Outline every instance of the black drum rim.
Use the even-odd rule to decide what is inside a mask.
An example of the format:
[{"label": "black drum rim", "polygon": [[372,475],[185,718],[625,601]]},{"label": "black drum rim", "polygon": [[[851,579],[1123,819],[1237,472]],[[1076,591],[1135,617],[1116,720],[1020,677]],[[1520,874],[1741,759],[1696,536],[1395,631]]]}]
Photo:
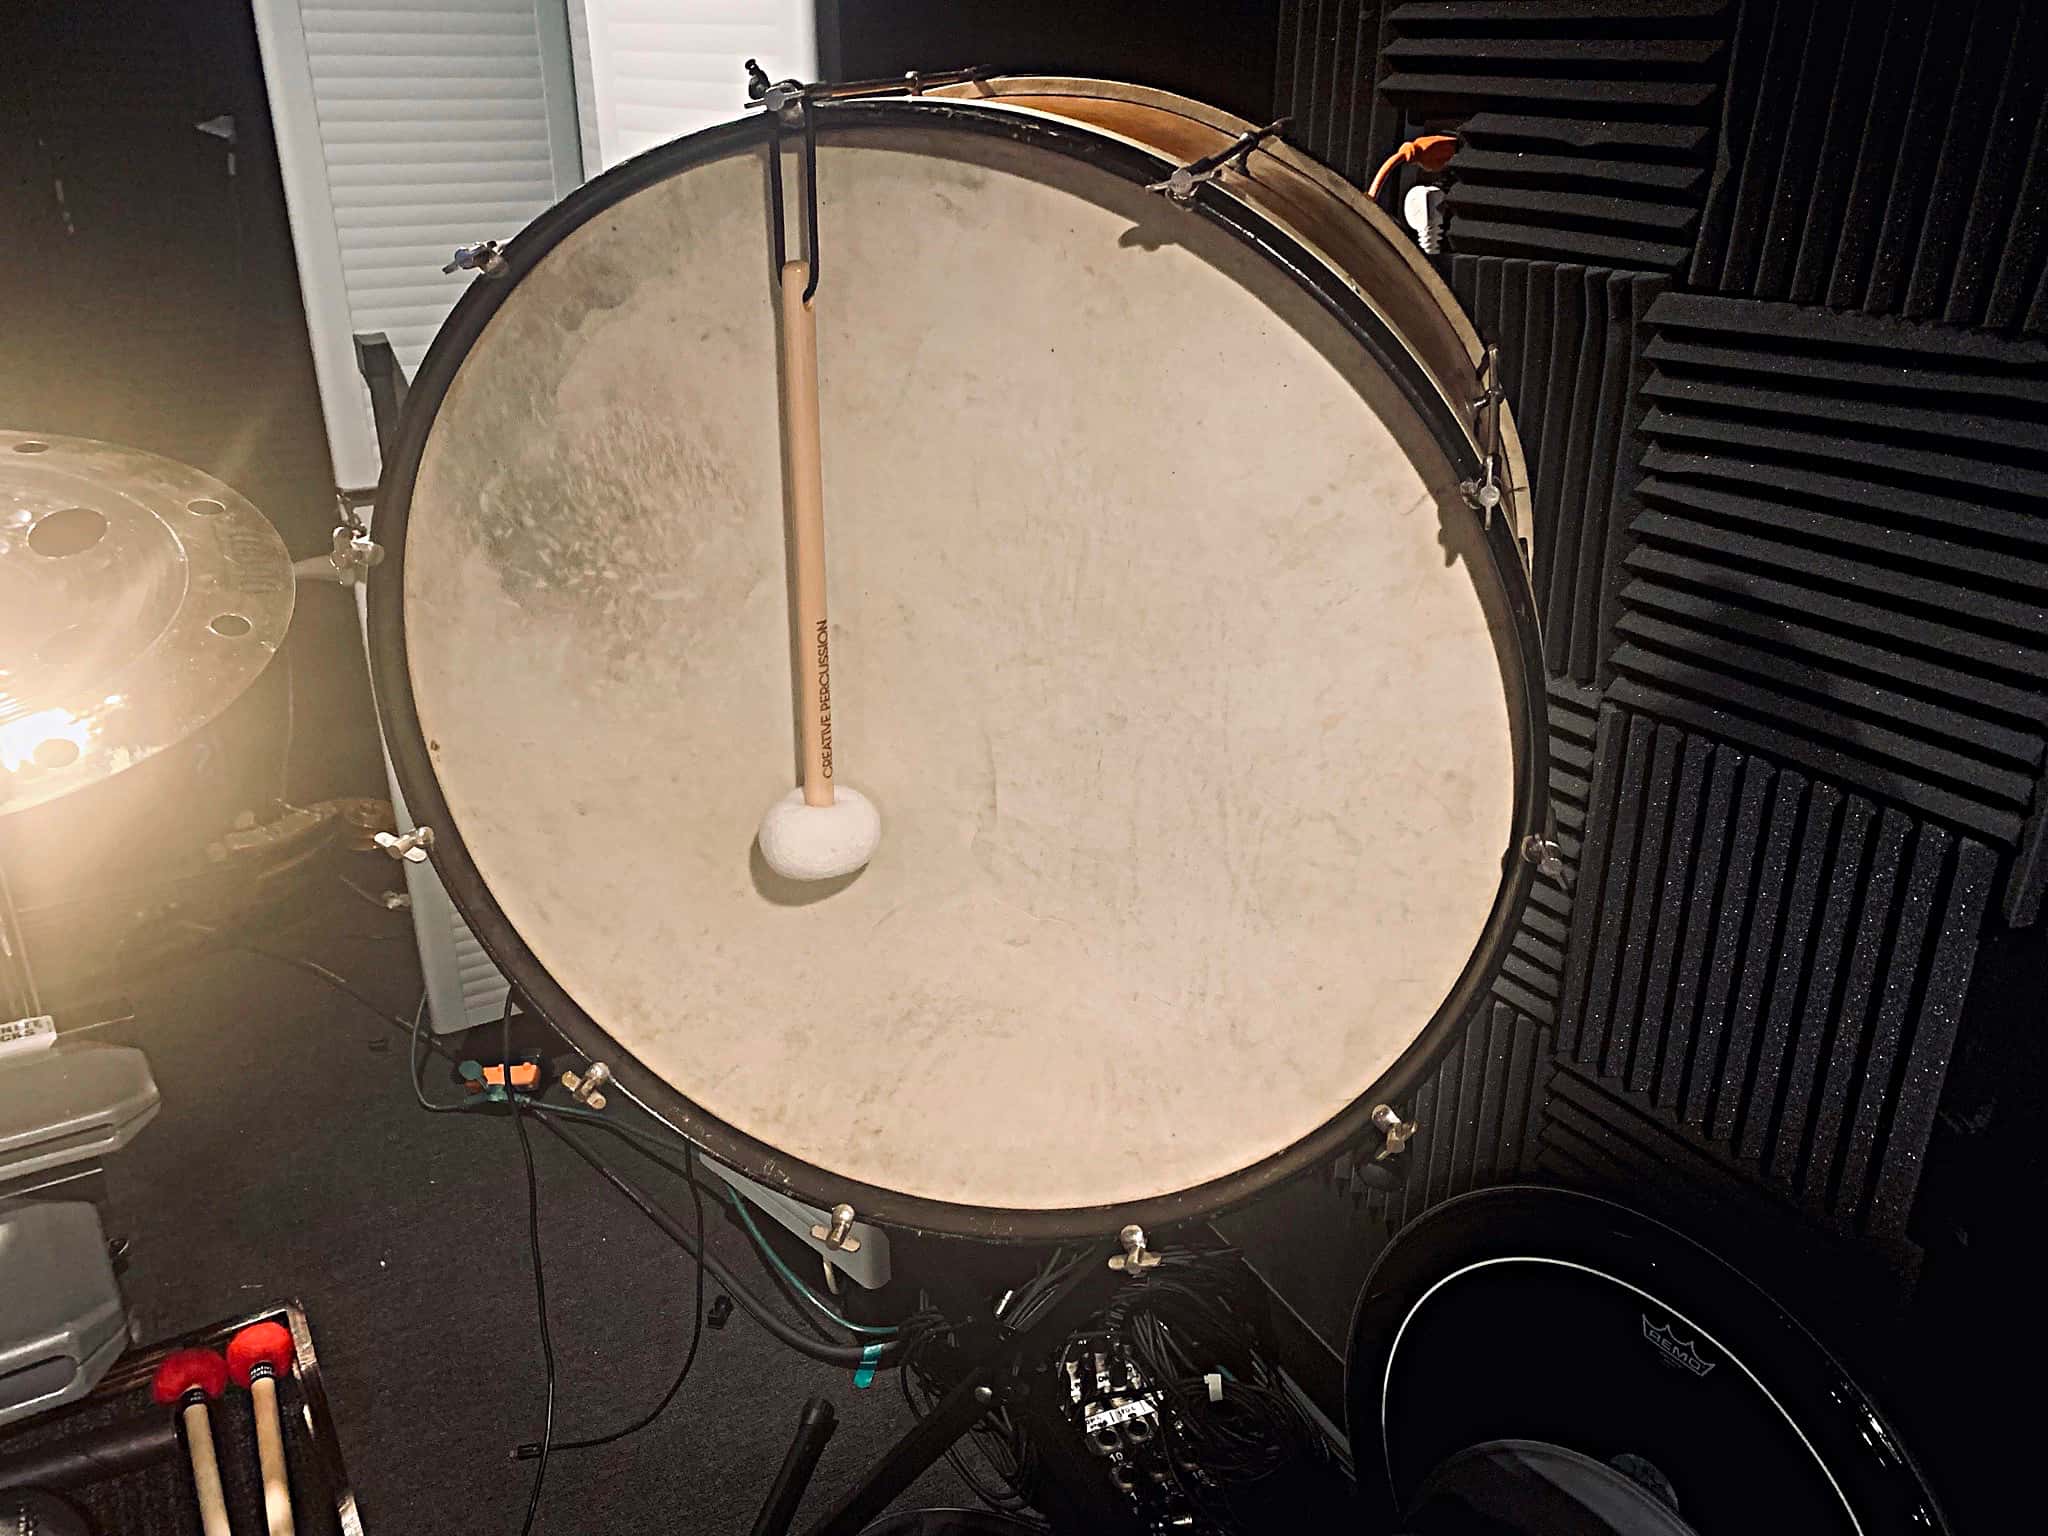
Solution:
[{"label": "black drum rim", "polygon": [[[758,114],[662,145],[597,177],[536,218],[501,250],[502,267],[473,280],[437,334],[407,395],[376,498],[375,528],[386,557],[368,577],[367,645],[373,692],[392,770],[415,825],[433,828],[432,865],[471,932],[526,1004],[587,1057],[603,1060],[630,1095],[721,1162],[817,1206],[849,1203],[863,1220],[955,1237],[1002,1242],[1051,1242],[1112,1234],[1127,1223],[1162,1227],[1218,1214],[1322,1163],[1369,1134],[1375,1105],[1409,1100],[1434,1069],[1435,1059],[1478,1006],[1510,943],[1535,873],[1520,851],[1526,838],[1546,832],[1548,813],[1547,699],[1535,599],[1511,518],[1496,514],[1484,523],[1484,540],[1513,645],[1499,646],[1516,760],[1514,810],[1500,888],[1472,955],[1444,1002],[1372,1088],[1309,1134],[1241,1169],[1181,1190],[1110,1205],[1050,1208],[984,1207],[890,1190],[796,1159],[706,1111],[637,1061],[557,983],[500,910],[464,844],[431,763],[411,684],[403,602],[407,520],[414,483],[440,404],[476,340],[520,278],[574,230],[634,193],[709,160],[761,145],[770,123]],[[1188,208],[1262,253],[1345,327],[1397,386],[1461,480],[1483,475],[1478,452],[1413,359],[1386,325],[1334,270],[1272,221],[1209,184]],[[828,140],[838,128],[944,125],[1053,149],[1141,184],[1158,180],[1171,163],[1131,142],[1083,125],[948,98],[858,99],[818,110],[818,132]]]},{"label": "black drum rim", "polygon": [[[1387,1369],[1406,1321],[1439,1285],[1484,1263],[1517,1260],[1570,1265],[1633,1291],[1674,1316],[1714,1318],[1715,1343],[1778,1407],[1824,1468],[1846,1505],[1852,1498],[1834,1469],[1855,1469],[1857,1491],[1867,1499],[1874,1483],[1901,1508],[1914,1501],[1924,1517],[1909,1528],[1941,1534],[1951,1530],[1933,1490],[1895,1426],[1841,1362],[1804,1324],[1742,1270],[1673,1227],[1603,1196],[1544,1184],[1511,1184],[1465,1193],[1434,1207],[1404,1229],[1374,1263],[1360,1292],[1347,1342],[1344,1375],[1346,1426],[1360,1495],[1373,1510],[1400,1519],[1379,1406]],[[1845,1430],[1850,1421],[1880,1430],[1885,1446],[1857,1453]],[[1905,1523],[1864,1528],[1870,1536],[1888,1536]],[[1769,1384],[1749,1369],[1755,1362],[1769,1365]],[[1869,1504],[1849,1504],[1867,1514]]]}]

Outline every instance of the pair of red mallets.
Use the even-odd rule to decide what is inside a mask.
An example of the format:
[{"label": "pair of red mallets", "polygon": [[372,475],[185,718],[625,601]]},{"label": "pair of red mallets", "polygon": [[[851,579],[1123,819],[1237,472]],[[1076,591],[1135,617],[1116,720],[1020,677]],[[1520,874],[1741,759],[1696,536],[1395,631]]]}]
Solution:
[{"label": "pair of red mallets", "polygon": [[291,1369],[295,1354],[291,1335],[283,1325],[265,1320],[240,1330],[229,1343],[224,1355],[206,1347],[174,1351],[160,1364],[152,1385],[156,1402],[174,1407],[182,1425],[205,1536],[231,1536],[207,1404],[223,1395],[230,1378],[251,1392],[269,1536],[293,1536],[294,1526],[276,1387],[277,1374]]}]

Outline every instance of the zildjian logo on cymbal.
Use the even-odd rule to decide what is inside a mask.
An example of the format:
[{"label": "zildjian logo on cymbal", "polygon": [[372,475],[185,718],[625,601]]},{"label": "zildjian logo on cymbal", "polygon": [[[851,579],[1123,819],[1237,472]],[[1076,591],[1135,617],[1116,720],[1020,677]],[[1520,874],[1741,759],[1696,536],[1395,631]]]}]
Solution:
[{"label": "zildjian logo on cymbal", "polygon": [[1642,1316],[1642,1335],[1656,1348],[1667,1364],[1683,1368],[1697,1377],[1704,1377],[1714,1368],[1714,1364],[1703,1359],[1694,1342],[1679,1340],[1669,1325],[1659,1327],[1652,1324],[1646,1316]]}]

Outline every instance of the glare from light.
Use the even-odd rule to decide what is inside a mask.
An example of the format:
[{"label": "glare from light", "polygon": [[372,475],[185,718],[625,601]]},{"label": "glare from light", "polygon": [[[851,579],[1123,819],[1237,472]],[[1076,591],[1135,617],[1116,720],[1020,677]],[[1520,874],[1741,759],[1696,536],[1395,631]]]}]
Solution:
[{"label": "glare from light", "polygon": [[34,763],[36,750],[52,740],[70,741],[81,757],[85,754],[92,732],[91,724],[62,707],[53,707],[31,713],[0,725],[0,768],[12,773]]}]

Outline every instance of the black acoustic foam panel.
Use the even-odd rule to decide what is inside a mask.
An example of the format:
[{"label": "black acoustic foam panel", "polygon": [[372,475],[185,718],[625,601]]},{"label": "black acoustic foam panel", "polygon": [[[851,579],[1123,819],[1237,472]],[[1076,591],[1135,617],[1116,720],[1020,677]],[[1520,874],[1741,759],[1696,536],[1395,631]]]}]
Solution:
[{"label": "black acoustic foam panel", "polygon": [[1380,0],[1282,0],[1280,14],[1274,115],[1289,120],[1283,136],[1361,187],[1369,183],[1380,162],[1400,141],[1398,112],[1375,88],[1376,75],[1383,67],[1381,44],[1384,6]]},{"label": "black acoustic foam panel", "polygon": [[2002,0],[1941,4],[1933,0],[1787,0],[1744,6],[1735,42],[1715,172],[1689,274],[1691,288],[2037,335],[2048,331],[2048,8]]},{"label": "black acoustic foam panel", "polygon": [[1796,762],[2019,852],[2005,904],[2014,921],[2031,921],[2043,884],[2042,772],[2048,722],[2048,438],[2038,425],[2048,406],[2048,345],[1754,301],[1668,293],[1651,306],[1641,502],[1613,654],[1612,699]]},{"label": "black acoustic foam panel", "polygon": [[1781,1192],[1825,1227],[1893,1243],[1904,1236],[1997,861],[1986,845],[1858,794],[1840,783],[1609,704],[1601,714],[1585,853],[1557,1029],[1557,1052],[1616,1099],[1749,1180]]},{"label": "black acoustic foam panel", "polygon": [[1728,0],[1429,0],[1395,6],[1388,14],[1379,92],[1403,111],[1409,128],[1451,128],[1461,136],[1448,197],[1450,249],[1461,253],[1533,256],[1611,267],[1671,271],[1685,265],[1709,181],[1715,114],[1727,66]]},{"label": "black acoustic foam panel", "polygon": [[1475,1013],[1461,1037],[1439,1059],[1435,1074],[1403,1109],[1422,1126],[1399,1159],[1405,1183],[1394,1193],[1369,1189],[1357,1173],[1356,1160],[1376,1152],[1375,1144],[1340,1159],[1334,1175],[1362,1195],[1370,1213],[1395,1225],[1403,1225],[1434,1204],[1470,1190],[1517,1177],[1528,1168],[1545,1098],[1552,1051],[1550,1030],[1502,1001],[1489,1000]]},{"label": "black acoustic foam panel", "polygon": [[[1893,1327],[1912,1290],[1921,1260],[1921,1250],[1909,1240],[1840,1235],[1815,1224],[1791,1201],[1748,1180],[1724,1159],[1681,1136],[1584,1068],[1565,1062],[1551,1074],[1545,1110],[1527,1152],[1534,1176],[1610,1195],[1640,1207],[1649,1192],[1659,1213],[1760,1276],[1765,1274],[1774,1293],[1805,1317],[1825,1320],[1835,1332],[1845,1325]],[[1883,1264],[1869,1263],[1872,1252],[1882,1254]]]},{"label": "black acoustic foam panel", "polygon": [[[1829,1286],[1904,1303],[1927,1236],[1953,1225],[1952,1205],[1921,1168],[1955,1139],[1938,1112],[1969,997],[1988,907],[2036,924],[2048,875],[2048,355],[2037,340],[2048,318],[2048,9],[1999,0],[1746,0],[1667,4],[1473,0],[1377,5],[1285,0],[1279,97],[1311,108],[1292,136],[1360,182],[1401,139],[1431,128],[1458,132],[1443,274],[1499,356],[1531,474],[1537,591],[1551,679],[1553,798],[1574,886],[1539,883],[1486,1005],[1430,1082],[1407,1190],[1367,1201],[1393,1227],[1469,1182],[1533,1172],[1613,1192],[1741,1252],[1758,1242],[1785,1259],[1777,1284],[1812,1289],[1814,1319],[1835,1321]],[[1483,1064],[1530,1036],[1553,1054],[1527,1077],[1540,1102],[1486,1094]]]},{"label": "black acoustic foam panel", "polygon": [[1550,784],[1555,814],[1554,834],[1562,847],[1566,868],[1562,881],[1539,877],[1519,921],[1508,956],[1457,1042],[1406,1112],[1422,1126],[1401,1159],[1405,1188],[1393,1194],[1370,1190],[1358,1173],[1356,1153],[1340,1161],[1334,1172],[1340,1185],[1366,1197],[1372,1213],[1400,1224],[1453,1194],[1523,1175],[1532,1167],[1534,1117],[1540,1117],[1553,1050],[1553,1022],[1562,981],[1590,784],[1598,696],[1590,691],[1554,680],[1550,683]]},{"label": "black acoustic foam panel", "polygon": [[1618,610],[1618,595],[1634,517],[1644,365],[1641,334],[1651,302],[1666,286],[1661,276],[1514,258],[1458,256],[1450,262],[1451,285],[1483,339],[1497,345],[1504,389],[1522,441],[1532,491],[1535,589],[1544,627],[1546,667],[1553,675],[1588,684],[1601,680]]}]

